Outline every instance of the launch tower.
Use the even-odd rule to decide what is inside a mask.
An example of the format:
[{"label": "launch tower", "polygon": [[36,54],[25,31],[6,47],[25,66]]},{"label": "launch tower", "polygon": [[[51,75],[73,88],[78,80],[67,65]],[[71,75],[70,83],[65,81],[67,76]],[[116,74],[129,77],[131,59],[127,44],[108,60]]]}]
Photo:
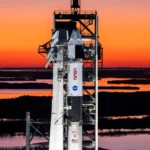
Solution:
[{"label": "launch tower", "polygon": [[[54,11],[53,20],[52,39],[46,43],[39,46],[38,53],[42,54],[46,54],[47,64],[44,68],[53,67],[53,95],[51,112],[50,131],[50,135],[49,150],[80,150],[88,148],[98,150],[98,68],[103,67],[103,49],[99,41],[98,30],[98,16],[97,11],[85,11],[81,10],[81,4],[80,0],[71,0],[70,5],[70,11]],[[90,91],[85,83],[89,82],[94,87]]]}]

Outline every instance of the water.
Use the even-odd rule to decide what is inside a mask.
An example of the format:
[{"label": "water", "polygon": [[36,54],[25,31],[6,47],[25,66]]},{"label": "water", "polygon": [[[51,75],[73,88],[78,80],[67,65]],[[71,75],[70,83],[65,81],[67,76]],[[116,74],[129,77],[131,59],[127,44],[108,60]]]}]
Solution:
[{"label": "water", "polygon": [[[142,130],[140,129],[130,130],[132,129],[113,129],[109,130],[105,129],[106,130],[100,130],[100,133],[109,132],[117,132],[115,131],[129,132],[129,134],[127,135],[108,136],[108,135],[103,136],[99,136],[99,146],[105,148],[112,150],[149,150],[150,148],[150,129],[144,129],[141,131],[144,131],[148,133],[140,134],[132,134],[133,131],[140,131]],[[27,95],[34,96],[52,96],[52,90],[48,89],[34,89],[30,90],[26,89],[0,89],[0,99],[9,98],[15,98],[21,96]],[[108,79],[109,80],[124,80],[126,79],[120,78],[115,79],[113,78],[106,78],[99,80],[99,85],[104,86],[136,86],[140,87],[140,90],[109,90],[109,92],[126,92],[145,91],[150,91],[150,85],[141,85],[143,84],[135,85],[120,84],[116,85],[112,84],[107,84]],[[25,137],[23,136],[13,136],[15,137],[7,136],[3,136],[5,137],[0,137],[0,147],[26,146],[25,145]],[[131,118],[143,119],[143,117],[147,117],[147,115],[143,116],[132,116],[112,117],[110,118],[114,120],[117,119],[126,119],[128,118],[133,119]],[[9,83],[33,83],[36,81],[9,81]],[[34,141],[32,142],[41,142],[41,141],[45,142],[47,141],[43,138],[39,137],[35,137]],[[52,84],[52,80],[38,80],[35,82],[40,83],[47,83]],[[91,83],[85,83],[85,85],[91,85]],[[105,92],[108,90],[98,90],[102,92],[105,91]],[[91,94],[94,90],[90,90]],[[0,121],[3,120],[1,117]],[[109,119],[109,117],[106,118]]]},{"label": "water", "polygon": [[26,95],[33,96],[51,96],[52,94],[52,90],[48,89],[43,89],[45,90],[41,89],[31,89],[33,90],[29,89],[4,89],[0,90],[0,99],[15,98]]},{"label": "water", "polygon": [[[28,89],[0,89],[0,99],[9,98],[14,98],[25,95],[34,96],[52,96],[52,90],[50,89]],[[99,92],[107,92],[105,91],[114,92],[128,92],[145,91],[150,91],[150,84],[147,85],[143,84],[132,85],[130,84],[108,84],[107,81],[116,80],[129,80],[126,78],[101,78],[103,79],[99,80],[99,86],[118,86],[122,87],[127,86],[136,86],[140,88],[140,90],[131,90],[117,89],[112,89],[108,90],[104,89],[99,90]],[[45,83],[52,84],[52,80],[47,80],[42,79],[44,80],[28,81],[9,81],[6,83]],[[84,82],[83,85],[85,85],[89,86],[93,85],[92,82],[86,83],[88,82]],[[93,90],[89,90],[90,94],[91,93],[95,92]],[[85,91],[84,94],[87,94]],[[0,83],[2,82],[1,80]]]},{"label": "water", "polygon": [[150,148],[150,135],[146,134],[141,134],[137,135],[132,135],[118,136],[110,137],[106,136],[102,137],[99,138],[99,142],[100,146],[106,148],[106,149],[115,150],[149,150]]},{"label": "water", "polygon": [[[4,137],[0,137],[0,147],[20,147],[25,146],[26,142],[26,140],[25,136],[16,136],[12,137],[10,136],[6,136]],[[35,136],[31,143],[32,145],[32,143],[47,142],[47,140],[46,139],[41,137]]]},{"label": "water", "polygon": [[[107,136],[102,136],[104,137],[99,136],[99,146],[107,149],[114,150],[149,150],[150,146],[150,135],[146,134],[140,134],[138,135],[134,135],[116,136],[111,137]],[[0,137],[0,147],[17,147],[25,146],[25,140],[26,140],[24,136],[16,136],[12,137],[9,136],[5,137]],[[47,142],[48,141],[44,138],[39,137],[35,136],[32,142],[32,143],[45,142]]]}]

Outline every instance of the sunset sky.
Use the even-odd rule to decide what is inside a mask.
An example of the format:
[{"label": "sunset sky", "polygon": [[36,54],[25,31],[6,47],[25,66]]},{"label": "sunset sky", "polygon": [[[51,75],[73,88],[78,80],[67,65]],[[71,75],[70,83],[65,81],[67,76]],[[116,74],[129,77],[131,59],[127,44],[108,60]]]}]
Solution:
[{"label": "sunset sky", "polygon": [[[104,49],[104,67],[150,67],[150,0],[81,0],[81,10],[97,10],[99,15],[99,31],[100,41]],[[46,61],[42,56],[38,54],[38,46],[46,42],[51,39],[52,20],[53,10],[70,10],[70,0],[0,0],[0,68],[17,67],[40,67],[44,68]]]}]

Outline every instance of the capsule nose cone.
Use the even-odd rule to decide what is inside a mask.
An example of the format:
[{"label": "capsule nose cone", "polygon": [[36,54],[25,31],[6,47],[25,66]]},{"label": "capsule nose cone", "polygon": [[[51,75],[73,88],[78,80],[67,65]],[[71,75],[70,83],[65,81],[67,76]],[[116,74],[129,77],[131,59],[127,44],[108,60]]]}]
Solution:
[{"label": "capsule nose cone", "polygon": [[68,43],[68,45],[82,45],[83,43],[81,37],[81,36],[78,30],[73,30],[71,34],[70,39]]}]

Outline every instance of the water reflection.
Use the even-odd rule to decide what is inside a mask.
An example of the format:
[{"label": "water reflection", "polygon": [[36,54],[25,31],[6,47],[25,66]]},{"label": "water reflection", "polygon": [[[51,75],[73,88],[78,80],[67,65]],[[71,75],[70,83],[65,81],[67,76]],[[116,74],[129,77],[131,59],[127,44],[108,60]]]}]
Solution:
[{"label": "water reflection", "polygon": [[[104,136],[103,137],[99,136],[99,147],[101,147],[112,150],[149,150],[150,146],[150,135],[146,134],[141,134],[143,135],[128,135],[116,137],[112,137]],[[25,146],[25,137],[23,136],[18,136],[12,137],[8,136],[6,137],[0,137],[0,146],[3,147],[10,147],[21,146]],[[47,142],[44,138],[38,137],[34,137],[33,142],[34,143],[43,142]]]},{"label": "water reflection", "polygon": [[143,119],[149,117],[149,115],[134,115],[132,116],[111,116],[103,117],[101,118],[112,120],[125,119]]},{"label": "water reflection", "polygon": [[[34,96],[52,96],[52,90],[50,89],[34,89],[30,90],[26,89],[0,89],[0,99],[7,98],[12,98],[21,96],[25,95]],[[142,85],[135,85],[141,88],[139,89],[141,90],[137,90],[131,89],[133,90],[116,89],[100,89],[99,92],[128,92],[145,91],[150,91],[150,84],[148,85],[144,85],[140,84]],[[124,80],[124,78],[101,78],[103,79],[99,80],[99,86],[119,86],[116,84],[108,84],[107,81],[112,80]],[[10,81],[6,83],[45,83],[52,84],[53,80],[43,79],[41,80],[31,81]],[[86,86],[94,86],[93,82],[83,82],[83,85]],[[91,90],[87,90],[92,94],[94,93],[94,90],[90,89]],[[119,84],[120,87],[124,87],[125,85],[123,84]],[[127,84],[126,86],[134,86],[131,84]],[[84,91],[83,90],[83,94],[87,95],[88,94]],[[128,80],[127,77],[126,80]]]},{"label": "water reflection", "polygon": [[[19,146],[17,147],[21,146],[19,147],[24,146],[25,146],[26,142],[26,140],[25,136],[12,136],[14,137],[8,136],[4,136],[6,137],[0,137],[0,147],[14,147]],[[32,141],[32,143],[46,142],[48,141],[44,138],[36,136]]]},{"label": "water reflection", "polygon": [[[109,86],[107,85],[112,86],[116,86],[119,84],[108,84],[107,81],[116,80],[129,80],[132,78],[101,78],[103,79],[99,81],[99,85],[105,85]],[[136,84],[136,86],[141,87],[140,88],[140,91],[150,91],[150,84]],[[120,84],[118,85],[122,87],[127,86],[135,86],[134,84]],[[134,92],[138,90],[127,90],[129,91],[125,90],[124,92]],[[117,89],[117,92],[120,92],[121,90],[118,91]]]},{"label": "water reflection", "polygon": [[0,81],[0,83],[45,83],[52,84],[53,82],[53,80],[43,79],[38,79],[35,81]]},{"label": "water reflection", "polygon": [[114,137],[117,136],[117,137],[125,135],[139,135],[139,136],[143,134],[149,134],[150,136],[150,128],[143,129],[139,128],[137,129],[107,129],[99,130],[99,135],[103,137],[104,136]]},{"label": "water reflection", "polygon": [[[112,150],[149,150],[150,148],[150,136],[148,133],[150,133],[150,129],[148,128],[142,129],[140,128],[132,130],[130,129],[109,129],[99,130],[100,135],[99,138],[99,146],[105,148]],[[52,90],[48,89],[34,89],[30,90],[26,89],[15,89],[17,90],[11,89],[1,89],[0,92],[0,99],[7,98],[13,98],[26,95],[35,96],[52,96]],[[16,136],[12,137],[10,136],[6,136],[4,137],[0,137],[0,147],[25,146],[25,137],[23,136]],[[106,119],[116,120],[123,119],[143,119],[149,116],[147,115],[143,115],[141,116],[127,116],[107,117],[103,117]],[[122,78],[102,78],[99,82],[99,86],[118,86],[117,84],[108,84],[107,81],[110,80],[125,80]],[[106,90],[99,90],[99,92],[108,92],[106,91],[113,92],[134,92],[138,90],[108,90],[104,89]],[[150,85],[144,85],[140,84],[142,85],[135,85],[139,87],[140,87],[140,91],[150,91]],[[35,81],[11,81],[7,83],[35,83]],[[36,83],[45,83],[52,84],[52,80],[36,80]],[[44,138],[39,137],[35,137],[34,141],[32,142],[42,142],[40,141],[46,142]],[[91,86],[94,84],[91,82],[84,82],[83,84],[87,86]],[[0,121],[15,121],[13,120],[7,120],[3,117]],[[119,86],[125,86],[124,84],[119,84]],[[92,90],[88,90],[92,93],[95,92]],[[110,133],[116,134],[111,136],[110,136]],[[133,86],[130,84],[125,85],[128,86]],[[88,94],[85,91],[84,94]],[[141,135],[140,132],[144,132]],[[118,133],[122,133],[123,134],[118,134]],[[126,133],[128,134],[130,135],[126,135]],[[138,135],[135,134],[137,133]]]},{"label": "water reflection", "polygon": [[33,90],[29,89],[30,90],[26,89],[1,89],[0,92],[0,99],[2,99],[15,98],[26,95],[33,96],[51,96],[52,94],[52,90],[48,89],[31,89]]},{"label": "water reflection", "polygon": [[142,134],[138,135],[128,135],[116,137],[116,136],[111,137],[105,136],[101,137],[100,135],[99,139],[99,146],[102,147],[112,150],[149,150],[150,148],[150,135],[146,134]]}]

